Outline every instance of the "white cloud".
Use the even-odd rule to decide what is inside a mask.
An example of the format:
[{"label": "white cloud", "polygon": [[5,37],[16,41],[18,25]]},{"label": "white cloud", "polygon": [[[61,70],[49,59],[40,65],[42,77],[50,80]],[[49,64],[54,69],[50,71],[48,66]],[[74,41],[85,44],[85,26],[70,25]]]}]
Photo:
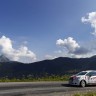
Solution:
[{"label": "white cloud", "polygon": [[90,12],[92,13],[88,13],[87,16],[88,17],[82,17],[81,20],[83,23],[90,23],[92,28],[94,28],[94,32],[91,33],[94,35],[96,35],[96,12]]},{"label": "white cloud", "polygon": [[[63,39],[59,39],[56,41],[56,45],[61,46],[65,49],[64,50],[63,52],[64,52],[66,56],[77,57],[82,57],[89,53],[91,51],[87,49],[80,46],[76,41],[77,40],[75,40],[71,37],[67,37],[69,38],[62,40]],[[66,49],[67,49],[67,50],[66,51]]]},{"label": "white cloud", "polygon": [[74,52],[76,49],[80,48],[79,44],[71,37],[67,37],[69,38],[63,40],[61,39],[60,39],[56,41],[56,45],[62,46],[66,48],[67,48],[70,53]]},{"label": "white cloud", "polygon": [[49,60],[57,58],[56,56],[49,55],[45,55],[45,59],[48,59]]},{"label": "white cloud", "polygon": [[[5,54],[10,59],[15,61],[20,61],[20,62],[23,62],[23,61],[25,62],[28,63],[33,61],[36,60],[36,56],[34,52],[31,51],[26,46],[21,46],[19,49],[15,49],[13,48],[12,41],[11,39],[5,36],[3,36],[0,39],[1,54]],[[25,60],[24,60],[26,57],[28,60],[25,61]],[[24,58],[24,59],[23,59]]]}]

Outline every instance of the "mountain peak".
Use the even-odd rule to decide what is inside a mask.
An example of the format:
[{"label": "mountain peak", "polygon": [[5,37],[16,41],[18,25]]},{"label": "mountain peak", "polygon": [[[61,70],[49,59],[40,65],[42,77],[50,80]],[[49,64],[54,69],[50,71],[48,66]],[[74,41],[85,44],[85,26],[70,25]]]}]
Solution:
[{"label": "mountain peak", "polygon": [[0,62],[9,62],[10,61],[5,55],[1,55],[0,58]]}]

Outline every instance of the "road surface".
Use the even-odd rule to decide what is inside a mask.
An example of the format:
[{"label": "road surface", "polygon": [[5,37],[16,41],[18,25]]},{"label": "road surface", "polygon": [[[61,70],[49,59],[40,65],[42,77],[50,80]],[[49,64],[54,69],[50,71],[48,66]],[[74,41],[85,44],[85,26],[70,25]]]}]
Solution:
[{"label": "road surface", "polygon": [[[68,94],[72,94],[72,93],[84,91],[85,93],[85,91],[89,91],[94,90],[94,91],[96,90],[96,86],[90,86],[83,88],[74,86],[70,86],[69,87],[68,82],[13,82],[9,83],[9,82],[7,83],[0,83],[0,96],[67,96]],[[64,95],[65,94],[67,95]]]}]

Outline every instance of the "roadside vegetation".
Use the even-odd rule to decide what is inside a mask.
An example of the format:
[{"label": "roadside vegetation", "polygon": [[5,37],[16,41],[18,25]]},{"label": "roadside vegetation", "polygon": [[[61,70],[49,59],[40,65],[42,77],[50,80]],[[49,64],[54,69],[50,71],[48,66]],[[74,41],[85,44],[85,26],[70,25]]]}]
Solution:
[{"label": "roadside vegetation", "polygon": [[89,92],[85,93],[81,93],[75,94],[72,96],[96,96],[96,92]]},{"label": "roadside vegetation", "polygon": [[12,78],[4,77],[0,78],[0,82],[28,82],[41,81],[68,81],[69,77],[69,75],[65,75],[61,76],[57,75],[46,76],[48,75],[41,77],[34,77],[30,75],[26,76],[27,77],[24,76],[20,78]]}]

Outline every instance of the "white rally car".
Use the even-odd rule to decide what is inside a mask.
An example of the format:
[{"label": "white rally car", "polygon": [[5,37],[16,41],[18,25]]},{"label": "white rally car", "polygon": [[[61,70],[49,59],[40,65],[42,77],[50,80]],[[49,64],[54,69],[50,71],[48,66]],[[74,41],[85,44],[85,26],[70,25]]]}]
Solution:
[{"label": "white rally car", "polygon": [[80,73],[77,73],[77,74],[70,77],[69,82],[70,85],[79,85],[77,86],[81,85],[79,86],[84,87],[87,85],[91,85],[96,84],[96,71],[94,70],[89,70],[85,71],[81,71]]}]

